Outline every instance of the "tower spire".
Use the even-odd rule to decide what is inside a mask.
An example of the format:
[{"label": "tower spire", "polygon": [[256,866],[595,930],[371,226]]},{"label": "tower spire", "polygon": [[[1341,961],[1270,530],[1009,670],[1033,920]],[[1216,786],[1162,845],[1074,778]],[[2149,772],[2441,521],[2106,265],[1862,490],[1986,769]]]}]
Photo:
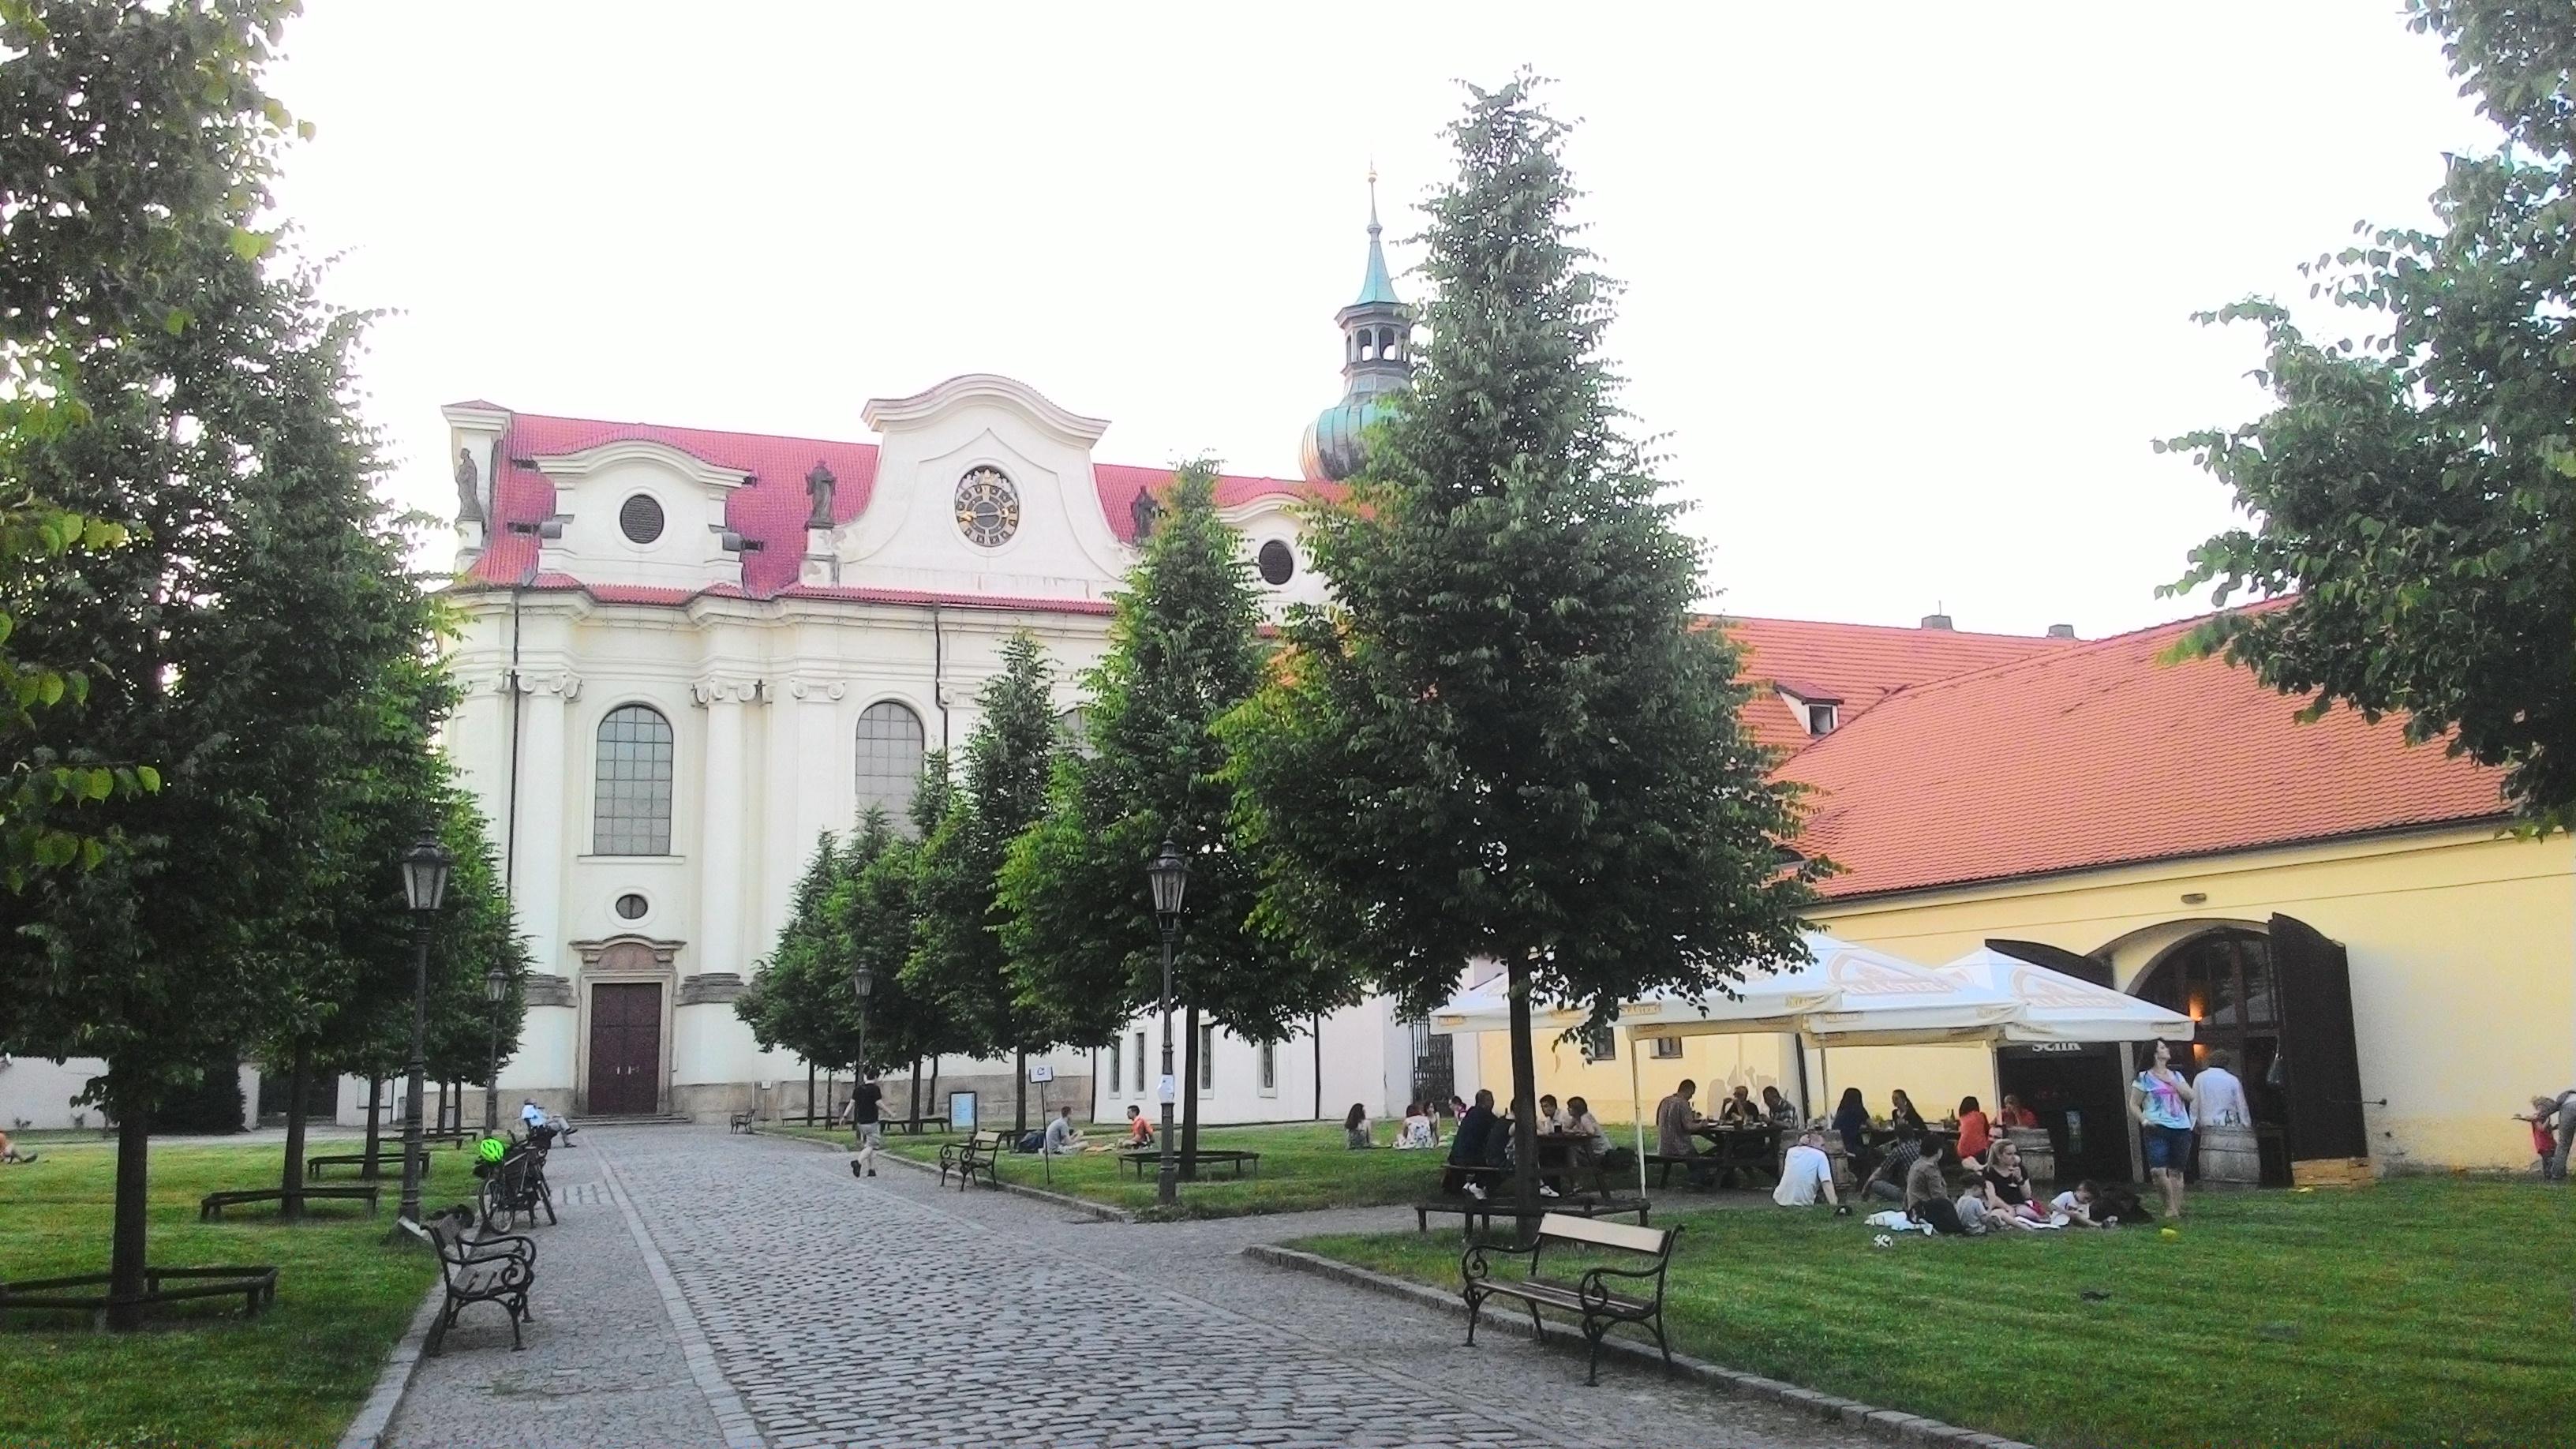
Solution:
[{"label": "tower spire", "polygon": [[1334,315],[1345,336],[1345,392],[1341,401],[1323,412],[1307,429],[1301,448],[1302,469],[1311,481],[1337,481],[1351,476],[1360,467],[1360,441],[1367,425],[1387,411],[1382,395],[1407,386],[1411,372],[1410,317],[1394,291],[1384,253],[1376,193],[1377,173],[1373,161],[1367,173],[1369,196],[1366,270],[1358,297]]},{"label": "tower spire", "polygon": [[1366,269],[1360,293],[1352,304],[1353,308],[1376,306],[1396,307],[1401,305],[1393,289],[1382,246],[1382,233],[1377,204],[1377,173],[1373,160],[1366,175],[1369,193],[1368,248]]}]

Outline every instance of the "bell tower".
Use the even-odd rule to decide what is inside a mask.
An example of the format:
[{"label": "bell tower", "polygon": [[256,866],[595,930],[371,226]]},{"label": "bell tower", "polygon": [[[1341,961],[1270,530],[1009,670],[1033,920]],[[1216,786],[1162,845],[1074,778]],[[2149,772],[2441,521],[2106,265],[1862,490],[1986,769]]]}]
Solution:
[{"label": "bell tower", "polygon": [[1309,482],[1338,482],[1359,471],[1363,431],[1386,412],[1384,396],[1409,385],[1412,370],[1410,314],[1394,292],[1384,255],[1376,198],[1376,174],[1372,168],[1368,178],[1370,194],[1366,267],[1358,297],[1334,315],[1345,337],[1344,395],[1307,426],[1301,448],[1302,471]]}]

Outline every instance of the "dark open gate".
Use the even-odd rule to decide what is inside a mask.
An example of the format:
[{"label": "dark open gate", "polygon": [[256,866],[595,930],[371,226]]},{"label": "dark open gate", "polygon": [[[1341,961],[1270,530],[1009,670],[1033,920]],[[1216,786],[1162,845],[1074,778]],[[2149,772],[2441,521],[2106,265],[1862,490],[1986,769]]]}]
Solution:
[{"label": "dark open gate", "polygon": [[2294,1160],[2368,1156],[2347,954],[2345,948],[2295,918],[2276,914],[2268,922],[2272,957],[2279,992],[2280,1050],[2277,1065],[2287,1106],[2289,1153]]}]

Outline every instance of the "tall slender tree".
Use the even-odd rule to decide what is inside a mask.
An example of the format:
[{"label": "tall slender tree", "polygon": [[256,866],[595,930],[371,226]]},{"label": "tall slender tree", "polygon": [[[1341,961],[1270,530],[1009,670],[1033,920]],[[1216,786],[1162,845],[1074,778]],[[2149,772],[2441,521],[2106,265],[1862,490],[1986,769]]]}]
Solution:
[{"label": "tall slender tree", "polygon": [[1764,755],[1738,724],[1734,657],[1720,637],[1692,626],[1691,604],[1702,588],[1697,547],[1677,531],[1651,458],[1624,431],[1600,345],[1612,290],[1575,242],[1562,125],[1540,107],[1527,74],[1473,97],[1449,132],[1460,170],[1430,201],[1428,347],[1417,351],[1416,388],[1374,436],[1347,499],[1316,510],[1308,540],[1336,603],[1297,615],[1274,681],[1228,723],[1242,837],[1268,870],[1261,919],[1305,950],[1345,961],[1419,1013],[1453,992],[1468,957],[1493,957],[1508,969],[1517,1151],[1523,1202],[1534,1193],[1532,997],[1585,1006],[1596,1023],[1650,989],[1719,992],[1745,969],[1793,957],[1808,881],[1778,865],[1776,843],[1793,832],[1790,796],[1767,781]]},{"label": "tall slender tree", "polygon": [[919,852],[916,940],[902,972],[902,985],[939,1009],[976,1052],[1011,1056],[1015,1067],[1014,1112],[1018,1131],[1028,1130],[1026,1056],[1056,1042],[1044,1018],[1017,1009],[1001,934],[1007,913],[999,897],[999,875],[1011,843],[1043,815],[1057,743],[1047,660],[1034,637],[1024,632],[1014,636],[1002,650],[1002,669],[978,693],[980,720],[966,747],[965,779]]},{"label": "tall slender tree", "polygon": [[[1355,976],[1338,959],[1300,955],[1251,926],[1260,880],[1253,860],[1232,845],[1227,818],[1233,803],[1216,721],[1250,697],[1262,679],[1261,617],[1236,534],[1215,512],[1215,463],[1203,459],[1180,467],[1164,501],[1164,514],[1116,602],[1107,654],[1086,677],[1089,752],[1059,759],[1046,818],[1015,844],[1003,871],[1004,931],[1020,1011],[1050,1019],[1053,1034],[1079,1045],[1103,1045],[1161,995],[1159,931],[1143,867],[1165,838],[1192,858],[1187,920],[1176,944],[1173,993],[1185,1009],[1183,1082],[1197,1081],[1201,1016],[1248,1040],[1275,1042],[1357,995]],[[1185,1164],[1197,1145],[1198,1093],[1183,1091],[1181,1130]]]}]

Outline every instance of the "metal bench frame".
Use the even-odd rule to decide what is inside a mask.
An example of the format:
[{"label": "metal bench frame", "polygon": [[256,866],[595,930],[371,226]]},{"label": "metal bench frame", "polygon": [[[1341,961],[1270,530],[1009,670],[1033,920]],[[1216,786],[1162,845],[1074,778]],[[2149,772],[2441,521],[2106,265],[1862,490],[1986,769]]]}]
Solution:
[{"label": "metal bench frame", "polygon": [[534,1321],[527,1302],[535,1273],[536,1248],[531,1238],[503,1233],[468,1239],[466,1233],[472,1219],[461,1210],[433,1217],[427,1227],[404,1218],[399,1226],[430,1244],[439,1257],[446,1297],[423,1349],[430,1357],[441,1353],[445,1333],[468,1303],[482,1302],[498,1303],[510,1315],[514,1351],[524,1350],[521,1323]]},{"label": "metal bench frame", "polygon": [[[1536,1338],[1545,1341],[1540,1309],[1545,1306],[1578,1315],[1590,1350],[1586,1386],[1597,1386],[1600,1345],[1610,1328],[1625,1321],[1650,1329],[1669,1372],[1671,1356],[1662,1321],[1665,1280],[1679,1226],[1653,1230],[1552,1213],[1540,1218],[1537,1233],[1527,1248],[1481,1242],[1468,1248],[1461,1259],[1462,1292],[1468,1311],[1467,1344],[1472,1347],[1483,1304],[1492,1297],[1518,1298],[1528,1306]],[[1618,1250],[1653,1258],[1651,1266],[1632,1270],[1593,1266],[1572,1283],[1540,1277],[1543,1250],[1551,1243]],[[1520,1280],[1493,1278],[1494,1260],[1507,1257],[1527,1258],[1526,1276]],[[1613,1280],[1653,1285],[1650,1297],[1615,1290]]]},{"label": "metal bench frame", "polygon": [[961,1194],[980,1171],[989,1186],[998,1189],[997,1163],[1009,1146],[1007,1135],[997,1130],[977,1130],[966,1142],[945,1144],[941,1147],[939,1157],[939,1184],[944,1186],[952,1170],[959,1176]]},{"label": "metal bench frame", "polygon": [[[261,1203],[281,1203],[289,1195],[282,1189],[216,1191],[201,1198],[200,1222],[220,1220],[226,1208]],[[364,1201],[370,1217],[378,1213],[383,1182],[350,1185],[305,1184],[296,1194],[306,1201]]]}]

